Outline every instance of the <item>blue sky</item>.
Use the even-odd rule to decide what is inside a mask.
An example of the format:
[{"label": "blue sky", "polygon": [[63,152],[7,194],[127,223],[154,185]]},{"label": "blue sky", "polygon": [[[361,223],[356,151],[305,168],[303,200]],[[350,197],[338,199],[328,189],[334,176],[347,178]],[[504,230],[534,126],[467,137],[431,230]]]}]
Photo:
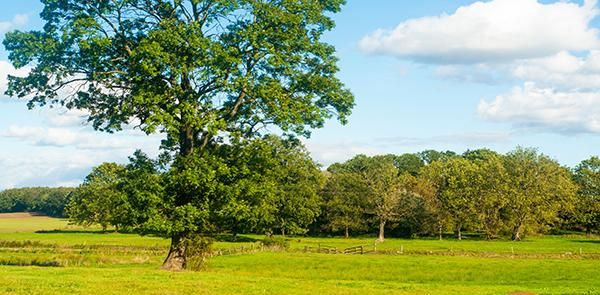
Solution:
[{"label": "blue sky", "polygon": [[[597,1],[538,1],[534,0],[450,1],[429,0],[413,1],[382,0],[370,1],[350,0],[342,12],[335,16],[337,27],[325,37],[336,46],[340,60],[341,78],[356,96],[357,103],[349,124],[343,127],[334,120],[305,140],[315,159],[325,165],[347,159],[358,153],[368,154],[417,152],[426,149],[453,150],[459,152],[484,146],[504,153],[518,146],[535,147],[565,165],[572,166],[600,151],[600,29]],[[137,147],[155,155],[160,136],[148,137],[130,130],[116,135],[100,134],[81,124],[81,114],[62,110],[27,110],[25,103],[2,97],[0,103],[0,188],[40,185],[74,185],[80,182],[93,166],[106,161],[123,162]],[[0,33],[15,29],[36,29],[42,25],[38,17],[42,7],[38,0],[23,0],[6,4],[0,12]],[[6,53],[3,49],[0,53],[0,86],[4,92],[6,74],[16,72],[7,62]]]}]

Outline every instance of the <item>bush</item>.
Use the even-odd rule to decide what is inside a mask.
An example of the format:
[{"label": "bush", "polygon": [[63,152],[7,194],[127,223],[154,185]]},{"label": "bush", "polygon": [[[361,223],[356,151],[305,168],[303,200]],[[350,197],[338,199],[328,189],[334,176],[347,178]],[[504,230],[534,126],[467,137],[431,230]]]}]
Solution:
[{"label": "bush", "polygon": [[186,240],[186,269],[194,271],[201,271],[207,259],[211,256],[212,252],[211,248],[213,243],[214,242],[212,238],[205,237],[199,236],[195,236]]},{"label": "bush", "polygon": [[289,240],[280,237],[276,237],[270,236],[272,237],[267,237],[262,240],[261,242],[264,247],[281,250],[286,250],[288,249],[290,245]]}]

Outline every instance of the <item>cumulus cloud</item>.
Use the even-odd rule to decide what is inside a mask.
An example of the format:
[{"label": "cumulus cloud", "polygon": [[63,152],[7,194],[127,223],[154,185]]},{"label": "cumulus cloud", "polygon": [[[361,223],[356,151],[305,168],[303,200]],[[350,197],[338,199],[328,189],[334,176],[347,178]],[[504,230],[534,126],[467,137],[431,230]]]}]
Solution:
[{"label": "cumulus cloud", "polygon": [[74,147],[80,149],[100,150],[109,149],[128,149],[133,145],[137,144],[127,138],[114,135],[108,136],[101,136],[104,134],[99,134],[78,130],[74,130],[67,128],[52,128],[25,126],[17,126],[13,125],[0,134],[5,137],[15,138],[41,146],[66,147]]},{"label": "cumulus cloud", "polygon": [[[0,190],[13,187],[36,186],[71,186],[79,184],[92,168],[104,162],[115,162],[124,163],[131,154],[137,149],[142,149],[152,157],[156,157],[158,153],[158,146],[160,139],[152,137],[138,138],[133,139],[126,137],[111,135],[109,139],[114,141],[107,141],[103,136],[92,133],[87,134],[82,131],[54,130],[32,127],[14,127],[9,129],[14,138],[34,143],[34,145],[22,145],[17,149],[10,148],[6,149],[0,149]],[[43,137],[36,140],[37,135]],[[52,134],[47,136],[42,133]],[[4,137],[8,132],[4,131]]]},{"label": "cumulus cloud", "polygon": [[559,91],[555,89],[539,87],[534,83],[528,82],[522,87],[515,87],[510,93],[498,96],[492,101],[481,101],[478,107],[479,114],[484,118],[492,120],[513,122],[516,126],[534,128],[569,134],[578,133],[600,133],[600,93],[593,91]]},{"label": "cumulus cloud", "polygon": [[566,50],[584,51],[599,48],[598,30],[589,26],[591,20],[598,15],[597,0],[588,0],[582,5],[565,1],[547,4],[540,3],[536,0],[494,0],[487,2],[478,2],[459,8],[453,14],[413,19],[402,22],[393,30],[380,29],[362,39],[359,45],[362,50],[368,53],[390,55],[425,63],[452,64],[470,64],[490,62],[503,62],[521,59],[544,57]]},{"label": "cumulus cloud", "polygon": [[79,183],[83,180],[84,176],[88,174],[92,167],[101,161],[111,159],[105,155],[99,155],[93,152],[73,154],[68,151],[56,150],[47,150],[42,153],[14,153],[8,154],[0,153],[0,189],[29,186],[59,186],[66,183]]},{"label": "cumulus cloud", "polygon": [[583,89],[587,90],[600,89],[600,51],[594,50],[588,53],[586,57],[578,57],[568,52],[564,51],[552,56],[544,58],[523,61],[513,66],[510,74],[515,78],[527,81],[533,81],[539,86],[560,88],[563,89]]}]

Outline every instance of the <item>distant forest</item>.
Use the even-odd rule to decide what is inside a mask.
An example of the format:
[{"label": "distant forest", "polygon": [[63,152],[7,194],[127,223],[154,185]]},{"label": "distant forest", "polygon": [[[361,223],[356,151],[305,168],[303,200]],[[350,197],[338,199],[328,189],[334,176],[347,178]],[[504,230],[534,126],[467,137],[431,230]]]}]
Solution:
[{"label": "distant forest", "polygon": [[[571,230],[594,232],[600,229],[600,159],[593,156],[570,169],[534,149],[518,148],[504,155],[485,149],[468,151],[462,154],[429,150],[412,154],[370,156],[360,155],[342,163],[336,163],[323,170],[314,162],[301,144],[271,136],[256,141],[241,149],[223,150],[216,168],[207,168],[212,174],[201,183],[190,184],[193,193],[203,196],[207,201],[205,224],[213,233],[254,233],[302,235],[377,235],[382,242],[386,236],[403,237],[429,236],[443,238],[451,234],[461,240],[466,232],[488,239],[507,237],[518,241],[525,235]],[[138,151],[130,159],[130,164],[105,163],[95,168],[79,188],[29,188],[11,189],[0,192],[0,212],[38,212],[50,216],[70,218],[72,222],[84,225],[98,225],[145,233],[162,232],[156,225],[159,216],[170,214],[163,201],[171,184],[165,175],[169,169]]]},{"label": "distant forest", "polygon": [[58,187],[60,188],[36,187],[29,188],[22,188],[10,189],[0,192],[0,213],[25,212],[35,212],[54,217],[66,217],[65,212],[65,208],[70,200],[70,195],[74,190],[74,188]]}]

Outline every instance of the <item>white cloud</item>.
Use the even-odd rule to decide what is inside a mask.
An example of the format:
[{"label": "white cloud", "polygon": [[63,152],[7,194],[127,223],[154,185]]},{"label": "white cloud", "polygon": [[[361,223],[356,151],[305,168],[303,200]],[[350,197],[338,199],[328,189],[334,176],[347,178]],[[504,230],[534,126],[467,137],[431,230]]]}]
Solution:
[{"label": "white cloud", "polygon": [[[0,96],[3,96],[5,91],[7,90],[8,84],[8,75],[19,76],[25,76],[29,73],[30,69],[29,67],[25,67],[20,69],[15,69],[10,62],[4,60],[0,60]],[[1,27],[0,30],[1,32]]]},{"label": "white cloud", "polygon": [[70,109],[63,108],[59,107],[60,108],[42,108],[42,114],[45,118],[45,120],[50,126],[57,127],[67,127],[82,126],[86,125],[87,119],[89,112],[84,110]]},{"label": "white cloud", "polygon": [[40,147],[21,151],[12,151],[10,152],[0,151],[0,190],[8,188],[31,186],[73,186],[81,183],[86,175],[91,171],[92,167],[96,166],[104,162],[124,162],[131,153],[130,149],[117,152],[109,150],[110,151],[89,150],[79,151],[75,153],[71,150],[63,149],[52,149],[44,148],[42,151]]},{"label": "white cloud", "polygon": [[[0,190],[13,187],[36,186],[72,186],[80,183],[93,167],[105,162],[113,162],[126,163],[129,156],[137,149],[142,149],[152,157],[157,157],[159,139],[154,137],[136,138],[123,137],[113,138],[118,142],[105,141],[101,134],[97,134],[63,130],[50,131],[49,129],[30,127],[8,128],[19,139],[35,143],[35,136],[43,136],[39,141],[46,141],[50,144],[42,143],[35,145],[20,145],[16,148],[10,148],[0,149]],[[57,144],[73,143],[63,146],[57,146]],[[43,131],[52,135],[44,136]],[[112,138],[116,135],[108,135]]]},{"label": "white cloud", "polygon": [[75,155],[64,151],[45,151],[42,153],[37,153],[28,155],[11,153],[10,155],[0,153],[0,185],[0,189],[25,186],[40,185],[58,186],[59,183],[72,182],[78,179],[80,182],[94,164],[94,157],[90,155],[87,157]]},{"label": "white cloud", "polygon": [[492,102],[481,101],[478,108],[479,114],[486,119],[511,122],[520,127],[537,128],[550,131],[569,134],[578,133],[600,133],[600,93],[592,91],[580,91],[576,90],[564,91],[558,91],[552,88],[541,88],[534,83],[528,82],[522,87],[515,87],[509,94],[497,96]]},{"label": "white cloud", "polygon": [[548,56],[566,50],[584,51],[599,48],[598,30],[590,27],[591,20],[598,15],[597,0],[588,0],[582,5],[564,1],[544,5],[536,0],[493,0],[486,2],[478,2],[460,8],[453,14],[407,20],[392,30],[380,29],[360,40],[360,48],[365,52],[390,55],[426,63],[455,64],[467,63],[502,62]]},{"label": "white cloud", "polygon": [[28,23],[29,19],[29,16],[25,14],[18,14],[14,16],[12,20],[8,21],[4,21],[0,22],[0,33],[3,34],[11,30],[24,26]]},{"label": "white cloud", "polygon": [[[49,128],[25,126],[19,126],[13,125],[0,134],[5,137],[15,138],[41,146],[66,147],[74,147],[80,149],[98,150],[111,149],[129,149],[133,146],[144,144],[141,142],[134,142],[129,138],[125,136],[120,136],[113,134],[109,135],[97,133],[92,131],[74,130],[67,128]],[[149,137],[141,139],[150,139],[153,139]]]},{"label": "white cloud", "polygon": [[564,51],[550,57],[538,59],[523,61],[513,66],[511,75],[518,79],[528,81],[533,81],[539,86],[552,87],[564,89],[600,89],[600,51],[596,50],[589,52],[586,57],[578,57],[568,52]]}]

